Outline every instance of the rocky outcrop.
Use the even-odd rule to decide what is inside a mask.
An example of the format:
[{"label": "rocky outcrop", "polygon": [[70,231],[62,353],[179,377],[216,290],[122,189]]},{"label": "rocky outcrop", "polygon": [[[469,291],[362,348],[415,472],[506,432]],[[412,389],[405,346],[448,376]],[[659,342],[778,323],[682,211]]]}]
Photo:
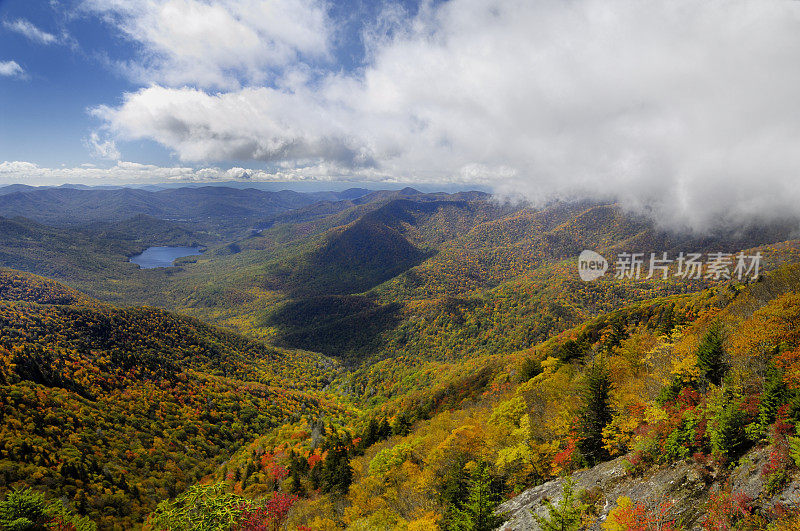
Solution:
[{"label": "rocky outcrop", "polygon": [[[597,510],[596,518],[590,529],[599,530],[611,510],[616,507],[618,497],[625,496],[654,508],[664,502],[670,503],[669,517],[678,521],[683,529],[699,529],[709,495],[728,484],[734,493],[742,493],[766,510],[772,510],[778,503],[788,508],[800,506],[800,477],[796,474],[790,476],[785,486],[777,494],[767,495],[764,491],[765,479],[761,473],[768,460],[767,448],[753,449],[741,459],[738,466],[729,473],[708,467],[702,467],[692,460],[682,461],[652,469],[642,476],[635,477],[627,474],[624,456],[572,474],[576,491],[585,490],[595,503]],[[499,506],[497,513],[505,513],[509,520],[499,529],[507,531],[540,530],[532,515],[532,510],[542,516],[548,516],[544,500],[548,499],[557,506],[562,496],[563,479],[557,479],[528,489]]]}]

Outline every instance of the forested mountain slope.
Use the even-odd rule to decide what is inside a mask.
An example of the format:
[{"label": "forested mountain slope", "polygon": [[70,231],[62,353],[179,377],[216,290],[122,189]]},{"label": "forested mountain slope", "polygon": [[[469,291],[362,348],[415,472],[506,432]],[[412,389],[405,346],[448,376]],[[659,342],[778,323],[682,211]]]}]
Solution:
[{"label": "forested mountain slope", "polygon": [[335,375],[336,363],[312,353],[274,349],[192,319],[151,308],[119,309],[102,304],[54,282],[20,272],[0,270],[0,386],[2,426],[0,430],[0,475],[3,491],[18,484],[44,488],[50,497],[65,497],[79,512],[89,515],[103,527],[136,525],[163,498],[173,496],[209,473],[241,445],[269,429],[304,415],[337,415],[341,408],[321,391]]},{"label": "forested mountain slope", "polygon": [[[419,390],[373,411],[373,425],[338,426],[338,438],[352,439],[351,481],[345,493],[320,496],[310,493],[315,478],[298,465],[287,464],[295,472],[291,488],[299,481],[311,496],[289,515],[290,526],[303,524],[315,529],[334,529],[341,524],[353,529],[460,529],[476,523],[474,497],[481,491],[483,512],[520,490],[592,464],[623,455],[616,465],[627,487],[619,490],[620,478],[592,489],[581,482],[572,499],[553,513],[539,511],[547,519],[570,513],[587,526],[601,514],[626,529],[625,525],[671,525],[663,528],[758,529],[784,521],[789,530],[799,501],[784,493],[800,464],[800,438],[796,429],[800,408],[796,353],[800,343],[796,318],[800,313],[800,265],[782,266],[759,282],[747,285],[728,283],[695,293],[642,301],[593,318],[525,352],[485,355],[460,365],[473,379],[458,377],[453,369],[443,371],[453,386],[430,384],[424,371],[414,377],[422,381]],[[650,477],[668,477],[675,462],[692,478],[696,503],[687,514],[685,501],[664,499],[662,488],[678,496],[679,486],[667,487]],[[312,460],[315,447],[286,433],[261,440],[274,456],[292,452]],[[243,467],[252,457],[252,448],[236,459]],[[391,429],[383,433],[379,425],[386,416]],[[374,443],[366,449],[358,449],[365,437]],[[635,496],[633,500],[617,500],[619,493]]]},{"label": "forested mountain slope", "polygon": [[[211,222],[189,224],[143,216],[76,227],[55,227],[20,219],[8,220],[2,246],[9,263],[52,274],[107,301],[147,303],[193,316],[187,317],[152,307],[119,309],[44,278],[6,270],[0,276],[0,346],[3,350],[4,421],[0,459],[5,486],[29,484],[95,518],[103,528],[140,525],[148,512],[156,529],[202,498],[232,520],[260,516],[264,525],[310,526],[314,529],[463,529],[472,509],[465,502],[480,489],[492,503],[570,470],[624,455],[634,476],[681,459],[694,459],[699,471],[710,470],[718,488],[743,451],[779,448],[783,466],[790,466],[795,422],[794,353],[800,249],[790,222],[700,235],[668,232],[611,204],[559,202],[539,207],[500,203],[480,193],[425,194],[409,189],[329,197],[279,214],[236,234]],[[589,248],[614,261],[621,252],[761,254],[761,279],[666,277],[614,278],[613,272],[591,283],[579,279],[575,257]],[[137,270],[124,253],[162,241],[206,243],[208,251],[171,269]],[[603,418],[586,417],[590,382],[605,382]],[[204,324],[216,323],[250,338]]]}]

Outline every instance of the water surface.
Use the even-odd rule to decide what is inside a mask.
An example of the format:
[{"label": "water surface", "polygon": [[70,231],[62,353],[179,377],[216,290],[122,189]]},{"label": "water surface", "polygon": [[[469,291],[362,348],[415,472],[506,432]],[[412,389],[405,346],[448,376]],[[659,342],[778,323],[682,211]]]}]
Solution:
[{"label": "water surface", "polygon": [[141,254],[131,257],[130,262],[137,264],[141,268],[145,269],[149,268],[168,267],[173,267],[176,259],[182,257],[202,254],[201,247],[185,247],[163,246],[149,247]]}]

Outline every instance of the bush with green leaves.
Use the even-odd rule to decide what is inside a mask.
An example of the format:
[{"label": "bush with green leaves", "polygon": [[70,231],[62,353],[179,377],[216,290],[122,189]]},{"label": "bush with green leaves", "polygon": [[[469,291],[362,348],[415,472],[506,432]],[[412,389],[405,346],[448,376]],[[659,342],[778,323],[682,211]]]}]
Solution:
[{"label": "bush with green leaves", "polygon": [[182,531],[229,531],[245,509],[246,498],[228,492],[224,483],[204,485],[194,485],[174,500],[168,500],[161,502],[153,513],[149,516],[148,523],[151,528],[159,530]]},{"label": "bush with green leaves", "polygon": [[147,529],[170,531],[250,531],[280,529],[298,498],[297,496],[275,491],[269,496],[255,500],[228,492],[225,482],[205,485],[194,485],[176,499],[162,502],[147,520]]},{"label": "bush with green leaves", "polygon": [[688,458],[693,452],[695,444],[695,438],[696,432],[700,419],[698,414],[693,411],[687,411],[682,417],[679,425],[670,434],[664,442],[663,454],[662,460],[672,461],[684,459]]},{"label": "bush with green leaves", "polygon": [[790,393],[785,384],[783,371],[771,364],[768,368],[759,406],[758,416],[755,422],[748,425],[745,429],[748,439],[753,442],[757,442],[765,438],[767,435],[769,427],[776,419],[780,407],[787,403]]},{"label": "bush with green leaves", "polygon": [[[789,446],[789,454],[796,467],[800,468],[800,436],[796,437],[787,437],[787,441]],[[800,424],[797,429],[800,431]]]},{"label": "bush with green leaves", "polygon": [[15,489],[8,492],[4,500],[0,502],[0,528],[9,531],[29,531],[55,528],[60,529],[73,529],[77,531],[96,531],[96,525],[87,518],[78,516],[71,511],[58,501],[48,501],[43,494],[28,488],[23,489]]},{"label": "bush with green leaves", "polygon": [[770,474],[766,479],[764,483],[764,492],[769,496],[774,496],[782,491],[788,481],[789,477],[785,470],[779,470]]},{"label": "bush with green leaves", "polygon": [[382,450],[373,458],[369,465],[369,473],[375,475],[383,475],[390,471],[398,468],[406,461],[414,458],[414,451],[412,445],[404,442]]}]

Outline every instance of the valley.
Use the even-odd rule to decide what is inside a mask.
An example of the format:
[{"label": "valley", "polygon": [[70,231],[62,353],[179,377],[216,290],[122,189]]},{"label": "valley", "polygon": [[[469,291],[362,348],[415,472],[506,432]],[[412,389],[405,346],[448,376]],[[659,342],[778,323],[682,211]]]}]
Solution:
[{"label": "valley", "polygon": [[[772,433],[794,416],[794,327],[766,325],[798,311],[800,249],[792,221],[699,235],[669,232],[613,203],[555,202],[541,206],[502,202],[481,192],[424,194],[412,189],[319,194],[252,192],[260,201],[251,208],[227,209],[237,192],[224,190],[215,196],[202,189],[167,194],[172,209],[205,193],[204,216],[177,220],[119,190],[71,191],[62,197],[46,189],[0,194],[0,347],[4,404],[0,451],[2,489],[32,487],[103,529],[177,528],[190,500],[206,499],[234,519],[254,511],[268,523],[295,529],[454,529],[473,518],[466,502],[475,488],[487,489],[491,507],[524,489],[614,457],[624,458],[634,475],[686,457],[714,471],[716,489],[746,449],[789,447],[793,433]],[[761,256],[760,279],[603,278],[591,283],[579,279],[576,258],[583,248],[611,257],[622,253],[739,252]],[[724,327],[724,378],[710,380],[696,352],[712,325]],[[604,378],[609,415],[596,432],[585,432],[588,412],[580,407],[591,377]],[[173,267],[140,268],[129,259],[151,247],[203,247],[204,253],[177,259]],[[128,219],[99,211],[77,223],[70,216],[73,207],[123,200]],[[732,422],[724,436],[714,431],[720,422]],[[744,416],[726,420],[731,407],[740,408]],[[753,503],[749,515],[773,509]],[[782,465],[793,470],[788,449]],[[592,519],[591,503],[580,518]],[[19,216],[23,208],[37,219]]]},{"label": "valley", "polygon": [[0,0],[0,531],[800,531],[800,0],[47,0]]}]

